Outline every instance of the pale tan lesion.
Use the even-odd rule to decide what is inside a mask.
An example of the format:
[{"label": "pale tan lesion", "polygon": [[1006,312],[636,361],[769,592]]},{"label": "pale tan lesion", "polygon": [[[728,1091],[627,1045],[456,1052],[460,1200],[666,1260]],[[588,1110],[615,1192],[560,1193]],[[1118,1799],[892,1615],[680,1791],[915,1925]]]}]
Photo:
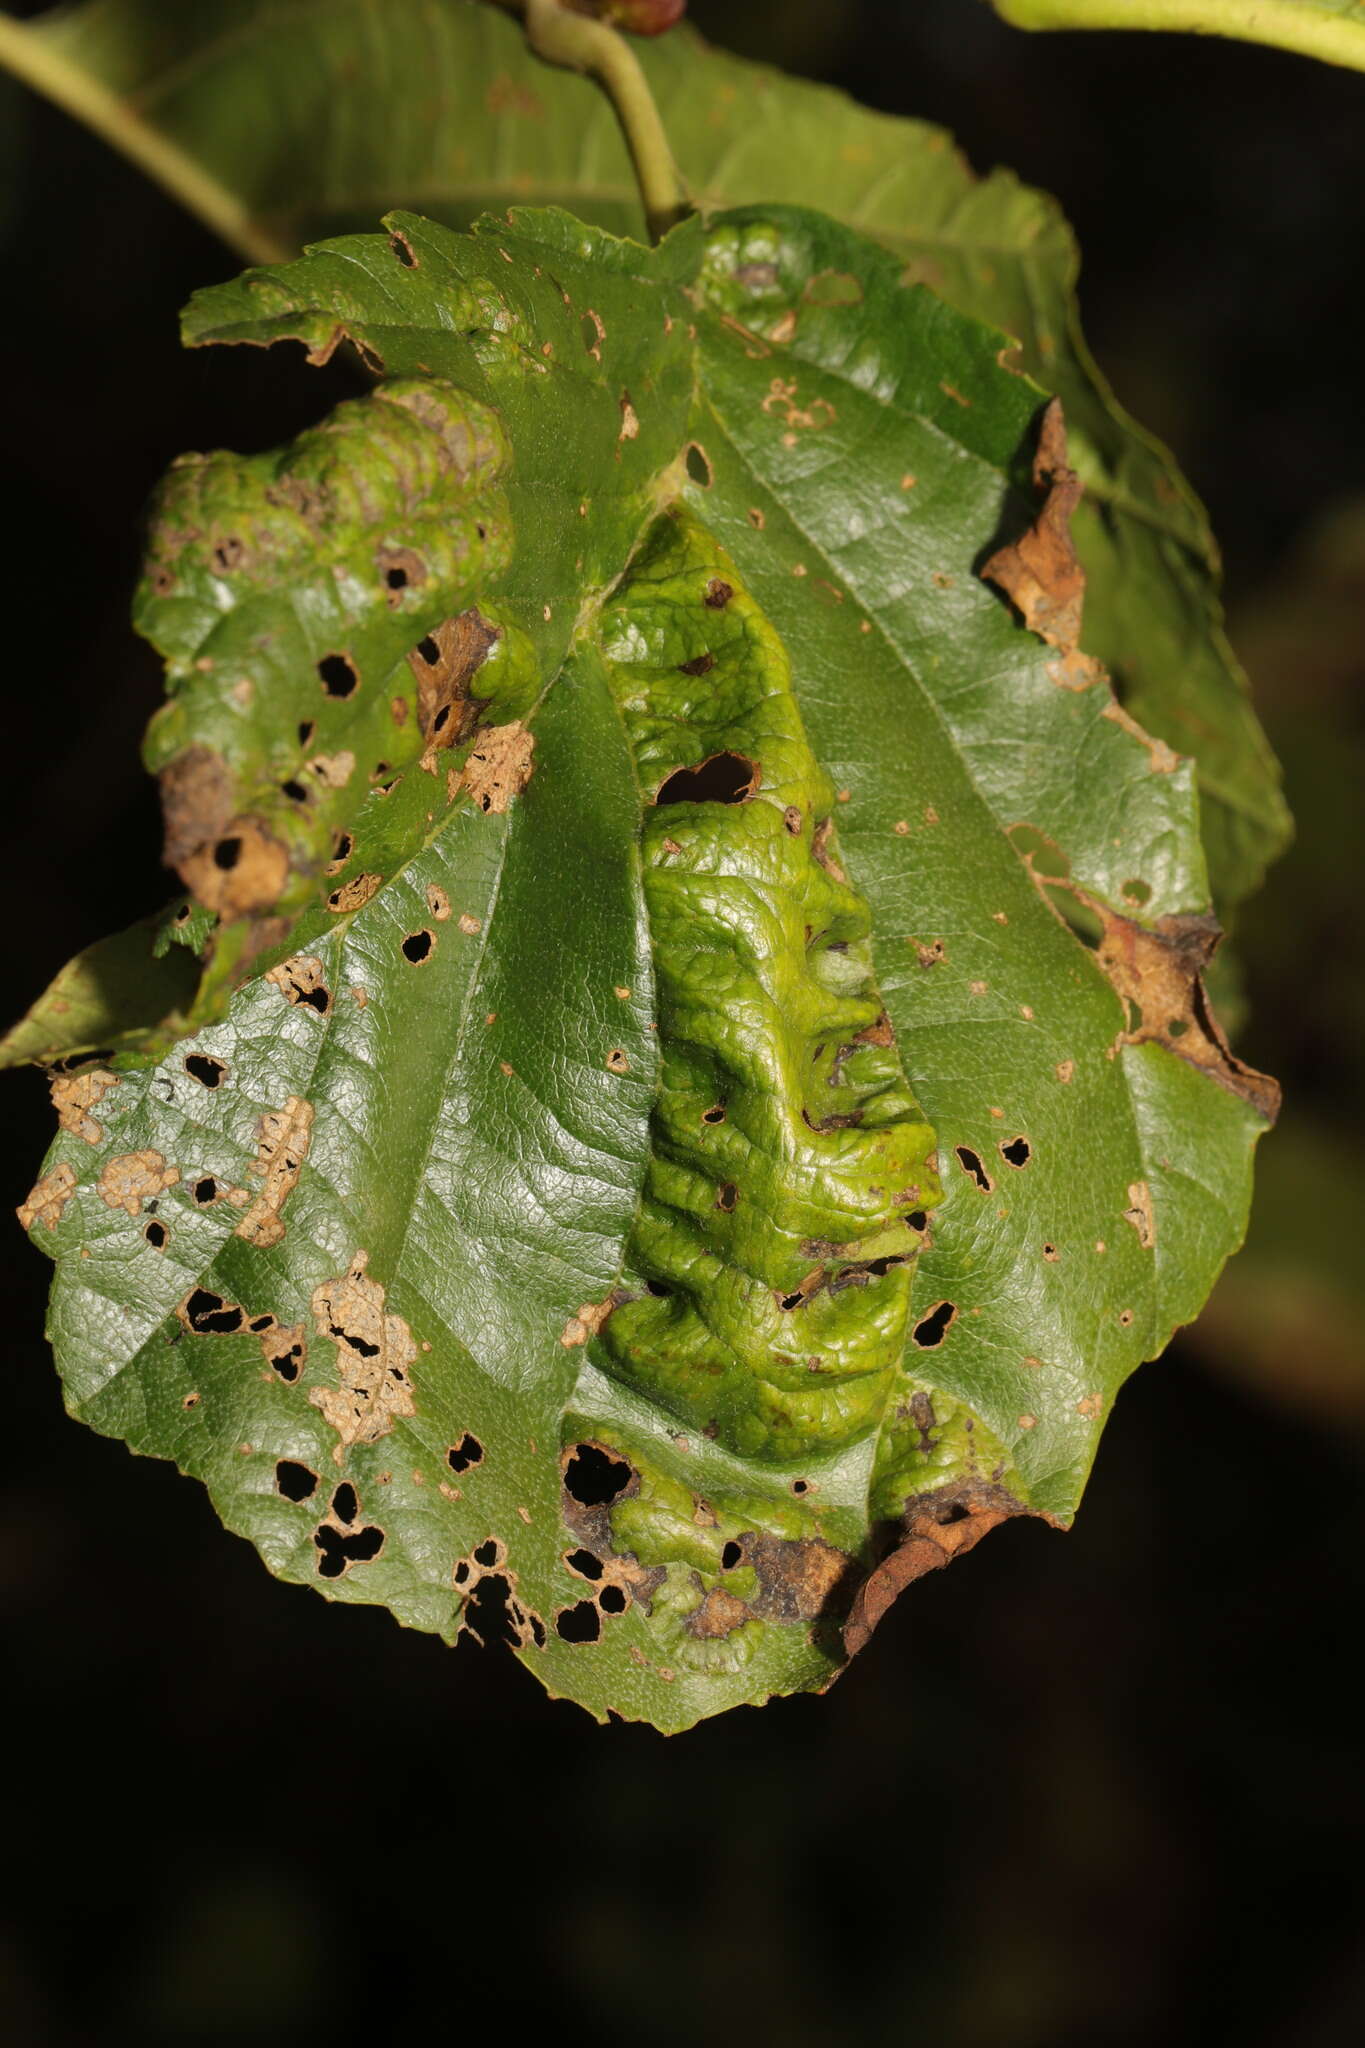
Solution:
[{"label": "pale tan lesion", "polygon": [[314,1118],[314,1106],[302,1099],[291,1095],[281,1109],[264,1112],[258,1125],[258,1153],[247,1172],[263,1181],[262,1189],[238,1223],[235,1234],[260,1248],[269,1248],[284,1239],[286,1226],[280,1211],[296,1186],[309,1149]]}]

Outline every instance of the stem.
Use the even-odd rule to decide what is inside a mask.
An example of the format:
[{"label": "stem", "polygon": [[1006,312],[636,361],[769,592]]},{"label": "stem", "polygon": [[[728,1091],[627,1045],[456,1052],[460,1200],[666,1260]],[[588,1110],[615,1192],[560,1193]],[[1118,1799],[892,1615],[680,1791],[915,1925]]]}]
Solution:
[{"label": "stem", "polygon": [[124,155],[250,263],[269,264],[288,261],[297,251],[276,239],[254,221],[245,205],[194,159],[136,115],[123,100],[55,48],[40,33],[0,13],[0,65],[87,126]]},{"label": "stem", "polygon": [[1026,29],[1105,29],[1182,31],[1259,42],[1351,68],[1365,70],[1365,26],[1312,4],[1312,0],[993,0],[997,11],[1014,26]]},{"label": "stem", "polygon": [[497,4],[523,16],[530,48],[547,61],[593,76],[611,99],[630,151],[651,240],[656,242],[688,212],[689,202],[653,97],[639,62],[623,36],[601,22],[567,10],[558,0],[495,0]]}]

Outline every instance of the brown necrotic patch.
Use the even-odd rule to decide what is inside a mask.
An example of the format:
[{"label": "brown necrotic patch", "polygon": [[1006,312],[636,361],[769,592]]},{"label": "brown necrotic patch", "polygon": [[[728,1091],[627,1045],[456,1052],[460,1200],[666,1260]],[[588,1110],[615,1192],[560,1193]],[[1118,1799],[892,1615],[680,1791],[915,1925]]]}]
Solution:
[{"label": "brown necrotic patch", "polygon": [[373,1443],[390,1431],[396,1420],[416,1415],[410,1372],[417,1348],[406,1320],[386,1309],[386,1289],[367,1274],[368,1251],[357,1250],[346,1273],[323,1282],[313,1291],[312,1307],[319,1334],[331,1340],[336,1349],[336,1385],[311,1387],[308,1398],[339,1435],[332,1457],[339,1466],[354,1445]]},{"label": "brown necrotic patch", "polygon": [[314,1113],[311,1103],[291,1095],[280,1109],[264,1112],[258,1123],[258,1154],[247,1170],[264,1184],[236,1228],[236,1235],[259,1247],[268,1248],[283,1240],[286,1228],[281,1211],[297,1183],[309,1149]]},{"label": "brown necrotic patch", "polygon": [[104,1128],[90,1113],[101,1101],[108,1091],[121,1085],[118,1077],[102,1068],[96,1067],[87,1071],[70,1075],[52,1074],[49,1084],[52,1103],[57,1113],[59,1127],[91,1145],[103,1142]]},{"label": "brown necrotic patch", "polygon": [[725,751],[710,756],[695,767],[679,768],[669,775],[657,790],[654,801],[658,805],[693,802],[704,803],[737,804],[748,800],[760,785],[762,772],[758,763],[734,752]]},{"label": "brown necrotic patch", "polygon": [[48,1174],[40,1178],[18,1209],[18,1219],[22,1228],[29,1231],[39,1222],[49,1230],[55,1230],[77,1184],[74,1169],[66,1162],[62,1162]]},{"label": "brown necrotic patch", "polygon": [[241,816],[228,820],[219,837],[201,845],[177,863],[182,879],[203,905],[227,920],[272,908],[279,899],[288,878],[290,865],[288,848],[255,817]]},{"label": "brown necrotic patch", "polygon": [[750,1604],[716,1586],[706,1592],[700,1603],[686,1618],[684,1625],[689,1635],[704,1640],[723,1640],[755,1617]]},{"label": "brown necrotic patch", "polygon": [[118,1156],[107,1161],[101,1172],[97,1186],[98,1195],[111,1208],[123,1209],[130,1216],[137,1216],[144,1202],[152,1202],[165,1190],[180,1181],[179,1168],[168,1165],[160,1152],[151,1147],[137,1152]]},{"label": "brown necrotic patch", "polygon": [[345,915],[362,908],[377,892],[382,885],[383,878],[379,874],[366,872],[355,876],[330,893],[326,900],[328,910],[337,915]]},{"label": "brown necrotic patch", "polygon": [[193,851],[218,838],[233,809],[233,782],[226,760],[209,748],[193,745],[163,767],[158,780],[162,794],[162,816],[166,825],[166,841],[162,855],[168,868],[177,868]]},{"label": "brown necrotic patch", "polygon": [[265,980],[277,988],[290,1005],[311,1008],[319,1017],[325,1017],[331,1008],[331,995],[325,981],[322,962],[315,956],[301,955],[282,962],[267,973]]},{"label": "brown necrotic patch", "polygon": [[850,1658],[863,1648],[883,1616],[904,1588],[931,1570],[938,1570],[973,1548],[980,1539],[1007,1518],[1031,1511],[999,1484],[970,1481],[907,1499],[902,1523],[892,1531],[893,1548],[858,1589],[842,1632],[844,1650]]},{"label": "brown necrotic patch", "polygon": [[268,1366],[280,1380],[289,1385],[296,1384],[302,1373],[307,1357],[306,1327],[303,1323],[291,1326],[272,1326],[260,1339],[262,1353]]},{"label": "brown necrotic patch", "polygon": [[247,549],[239,536],[227,535],[216,539],[210,544],[209,557],[212,568],[217,574],[230,574],[236,572],[246,564],[248,557]]},{"label": "brown necrotic patch", "polygon": [[533,769],[534,736],[518,720],[505,725],[484,729],[469,752],[458,785],[487,814],[505,814],[512,800],[526,787]]},{"label": "brown necrotic patch", "polygon": [[427,567],[421,556],[409,548],[381,548],[376,555],[376,568],[390,608],[399,609],[408,591],[420,588],[427,578]]},{"label": "brown necrotic patch", "polygon": [[450,747],[464,737],[485,701],[472,696],[470,684],[499,638],[500,629],[485,619],[475,607],[440,623],[411,650],[406,660],[417,682],[419,727],[430,748]]}]

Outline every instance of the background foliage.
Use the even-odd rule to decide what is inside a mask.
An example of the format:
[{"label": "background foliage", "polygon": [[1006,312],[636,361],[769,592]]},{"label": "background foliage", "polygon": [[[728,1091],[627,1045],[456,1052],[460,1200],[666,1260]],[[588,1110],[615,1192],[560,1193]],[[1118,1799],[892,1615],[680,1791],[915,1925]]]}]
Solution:
[{"label": "background foliage", "polygon": [[[1027,44],[955,0],[917,8],[729,7],[715,32],[844,82],[868,100],[947,119],[980,165],[999,159],[1062,197],[1087,249],[1085,307],[1097,351],[1125,400],[1178,444],[1229,554],[1238,633],[1302,820],[1300,845],[1240,927],[1254,1007],[1243,1050],[1288,1082],[1286,1126],[1262,1152],[1261,1243],[1234,1266],[1199,1336],[1125,1394],[1075,1535],[1012,1528],[888,1621],[877,1654],[822,1703],[798,1701],[664,1746],[642,1730],[600,1732],[542,1701],[510,1663],[402,1635],[382,1615],[338,1614],[270,1582],[222,1537],[196,1490],[65,1423],[42,1343],[16,1351],[4,1600],[32,1777],[47,1793],[1,1964],[18,2040],[271,2041],[344,2012],[354,2028],[446,2023],[513,1977],[527,2021],[602,2039],[687,2040],[718,2021],[811,2042],[840,2029],[891,2042],[915,2022],[992,2045],[1229,2036],[1292,2047],[1354,2038],[1365,2001],[1351,1841],[1365,1806],[1352,1704],[1339,1687],[1339,1640],[1360,1590],[1362,1379],[1350,1272],[1364,1217],[1353,1166],[1365,1104],[1357,804],[1365,572],[1349,511],[1314,539],[1315,512],[1365,476],[1345,249],[1360,245],[1365,162],[1358,84],[1260,51],[1051,38]],[[25,105],[24,190],[5,231],[43,324],[6,330],[7,450],[31,509],[30,547],[14,565],[25,643],[13,660],[13,876],[42,848],[44,889],[15,891],[16,1000],[73,949],[158,893],[157,824],[135,751],[157,678],[124,624],[141,501],[168,458],[186,444],[268,445],[312,417],[323,392],[268,356],[180,357],[170,313],[194,285],[237,266],[63,120]],[[34,1077],[11,1083],[13,1201],[49,1128],[44,1089]],[[386,1860],[362,1945],[346,1859]],[[26,1259],[15,1320],[36,1332],[47,1271]],[[1291,1515],[1274,1517],[1267,1497],[1283,1471],[1307,1476]],[[850,1890],[809,1880],[857,1868]]]}]

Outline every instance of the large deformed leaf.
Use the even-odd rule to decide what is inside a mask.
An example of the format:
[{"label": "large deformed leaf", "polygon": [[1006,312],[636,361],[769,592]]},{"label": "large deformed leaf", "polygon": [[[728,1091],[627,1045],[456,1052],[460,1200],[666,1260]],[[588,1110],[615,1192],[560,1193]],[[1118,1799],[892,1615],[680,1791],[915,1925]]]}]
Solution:
[{"label": "large deformed leaf", "polygon": [[[699,205],[711,209],[780,197],[838,215],[884,243],[949,302],[1017,338],[1020,364],[1065,402],[1074,464],[1088,487],[1074,530],[1091,581],[1087,636],[1137,720],[1199,765],[1205,840],[1216,901],[1228,907],[1253,890],[1289,835],[1277,772],[1221,626],[1217,554],[1203,512],[1168,454],[1119,407],[1086,350],[1072,303],[1078,256],[1057,205],[1000,170],[978,181],[938,127],[870,112],[838,93],[708,49],[692,34],[678,31],[638,49],[679,163]],[[556,203],[616,233],[641,235],[645,223],[615,112],[589,81],[544,64],[528,51],[518,25],[495,7],[458,0],[331,0],[224,0],[167,15],[159,0],[91,0],[25,28],[5,27],[0,54],[103,128],[202,210],[252,260],[291,253],[306,237],[369,224],[385,205],[411,205],[454,226],[511,203]],[[157,152],[168,144],[184,176]]]},{"label": "large deformed leaf", "polygon": [[23,1215],[58,1264],[51,1327],[73,1412],[194,1474],[275,1571],[446,1635],[499,1626],[551,1691],[673,1729],[736,1703],[828,1683],[901,1587],[1019,1512],[1069,1521],[1121,1380],[1196,1311],[1245,1224],[1252,1150],[1274,1092],[1225,1052],[1198,983],[1214,941],[1192,768],[1135,726],[1077,640],[1082,585],[1066,534],[1075,490],[1057,408],[1002,359],[1001,337],[905,279],[902,262],[824,216],[770,206],[685,225],[654,253],[546,211],[457,236],[412,216],[199,296],[187,320],[193,342],[303,340],[316,360],[347,337],[376,371],[376,389],[271,458],[188,457],[163,490],[138,615],[167,657],[170,699],[151,733],[179,869],[219,919],[187,1041],[60,1078],[61,1133]]}]

